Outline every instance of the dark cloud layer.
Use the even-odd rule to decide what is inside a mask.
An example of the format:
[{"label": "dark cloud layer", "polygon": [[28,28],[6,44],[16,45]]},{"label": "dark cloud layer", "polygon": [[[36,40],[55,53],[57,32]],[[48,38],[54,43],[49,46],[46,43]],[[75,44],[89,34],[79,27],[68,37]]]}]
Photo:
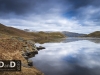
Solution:
[{"label": "dark cloud layer", "polygon": [[[74,12],[76,12],[75,14],[78,13],[77,10],[78,9],[82,7],[86,7],[91,5],[96,7],[100,6],[100,0],[0,0],[0,14],[7,14],[12,13],[18,15],[20,15],[32,13],[39,13],[39,14],[47,11],[54,7],[58,6],[59,8],[61,4],[62,7],[64,7],[60,9],[63,11],[68,12],[70,13],[70,12],[74,14]],[[71,12],[72,10],[73,12]]]},{"label": "dark cloud layer", "polygon": [[[46,2],[49,2],[48,0],[0,0],[0,15],[15,14],[15,15],[24,15],[24,14],[30,14],[30,13],[39,13],[40,12],[42,13],[44,10],[47,10],[49,7],[48,6],[50,6],[49,4],[46,6],[47,3]],[[44,4],[44,5],[43,4]],[[45,6],[46,6],[46,7]]]},{"label": "dark cloud layer", "polygon": [[55,3],[54,5],[55,1],[51,0],[0,0],[0,14],[7,14],[12,13],[18,15],[20,15],[32,13],[41,13],[45,11],[46,12],[47,11],[52,7],[56,5]]},{"label": "dark cloud layer", "polygon": [[[28,12],[26,11],[30,11],[29,10],[32,5],[31,2],[32,0],[30,2],[27,0],[0,0],[0,13],[9,13],[22,14]],[[33,3],[33,2],[32,1],[32,3]],[[34,4],[33,5],[34,7]]]},{"label": "dark cloud layer", "polygon": [[75,9],[79,9],[78,8],[90,6],[90,5],[93,6],[97,7],[100,6],[99,2],[100,4],[100,0],[68,0],[69,3],[73,5],[71,6]]}]

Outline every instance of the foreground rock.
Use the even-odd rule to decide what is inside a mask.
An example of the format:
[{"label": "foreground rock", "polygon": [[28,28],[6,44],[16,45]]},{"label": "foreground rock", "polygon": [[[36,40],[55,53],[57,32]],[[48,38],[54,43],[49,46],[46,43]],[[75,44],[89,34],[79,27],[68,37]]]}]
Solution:
[{"label": "foreground rock", "polygon": [[33,64],[32,67],[30,63],[29,65],[30,61],[29,63],[27,62],[29,61],[25,60],[31,57],[34,56],[35,53],[38,52],[37,47],[36,49],[35,43],[31,41],[23,40],[22,39],[20,40],[14,38],[12,39],[0,39],[0,54],[1,52],[0,56],[0,60],[21,60],[22,64],[22,71],[20,72],[0,72],[0,75],[44,75],[42,72],[38,70],[34,67],[33,68]]},{"label": "foreground rock", "polygon": [[35,48],[37,48],[37,50],[41,50],[46,48],[41,46],[40,46]]}]

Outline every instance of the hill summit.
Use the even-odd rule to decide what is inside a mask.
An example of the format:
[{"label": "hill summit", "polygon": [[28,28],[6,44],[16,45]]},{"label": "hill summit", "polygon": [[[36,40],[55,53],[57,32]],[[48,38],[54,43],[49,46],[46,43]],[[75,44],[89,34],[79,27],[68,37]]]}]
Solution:
[{"label": "hill summit", "polygon": [[100,31],[95,31],[95,32],[88,34],[87,37],[96,37],[100,38]]}]

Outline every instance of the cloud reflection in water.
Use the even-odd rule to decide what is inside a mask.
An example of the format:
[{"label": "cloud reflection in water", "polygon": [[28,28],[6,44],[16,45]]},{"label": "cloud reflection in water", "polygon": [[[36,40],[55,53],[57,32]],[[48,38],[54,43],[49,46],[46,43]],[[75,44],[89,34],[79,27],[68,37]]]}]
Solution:
[{"label": "cloud reflection in water", "polygon": [[32,59],[35,66],[40,70],[46,74],[44,75],[100,75],[100,44],[98,44],[91,42],[87,40],[82,40],[73,42],[65,43],[46,43],[41,45],[47,48],[46,49],[41,51],[39,51],[39,54],[34,58],[30,58]]}]

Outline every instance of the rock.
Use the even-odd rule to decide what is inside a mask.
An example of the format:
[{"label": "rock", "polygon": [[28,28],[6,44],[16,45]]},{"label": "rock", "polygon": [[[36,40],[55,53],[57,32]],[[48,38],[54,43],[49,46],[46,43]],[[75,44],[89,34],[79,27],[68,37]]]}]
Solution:
[{"label": "rock", "polygon": [[40,46],[36,48],[38,49],[37,50],[45,49],[45,47]]},{"label": "rock", "polygon": [[33,52],[34,51],[38,51],[37,48],[32,47]]},{"label": "rock", "polygon": [[22,56],[26,59],[28,59],[28,56]]},{"label": "rock", "polygon": [[29,58],[35,57],[36,54],[38,54],[38,51],[34,51],[32,52],[28,52],[30,53],[24,52],[22,55],[23,57],[28,59]]},{"label": "rock", "polygon": [[33,51],[33,53],[38,54],[38,51]]},{"label": "rock", "polygon": [[28,66],[33,66],[33,61],[29,60],[28,62]]},{"label": "rock", "polygon": [[32,53],[27,53],[26,51],[25,55],[28,56],[32,55],[30,54]]}]

